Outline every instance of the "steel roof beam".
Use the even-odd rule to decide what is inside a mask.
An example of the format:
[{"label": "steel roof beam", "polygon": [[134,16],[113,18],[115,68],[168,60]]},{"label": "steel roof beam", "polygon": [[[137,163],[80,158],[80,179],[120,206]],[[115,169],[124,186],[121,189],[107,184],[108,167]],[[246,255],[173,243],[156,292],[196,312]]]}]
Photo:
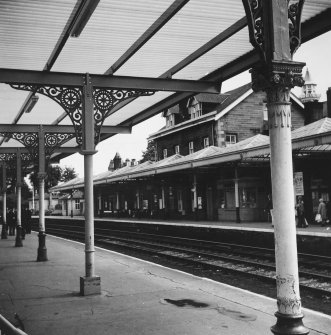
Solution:
[{"label": "steel roof beam", "polygon": [[[0,154],[12,153],[16,153],[18,148],[20,149],[21,153],[30,153],[30,152],[27,148],[23,147],[0,147]],[[80,148],[78,147],[61,147],[57,148],[54,148],[54,153],[63,153],[72,154],[80,151]]]},{"label": "steel roof beam", "polygon": [[[244,55],[209,74],[201,79],[202,80],[223,82],[224,81],[251,68],[260,61],[258,53],[254,50]],[[302,23],[302,27],[301,31],[303,43],[308,41],[330,30],[331,30],[331,22],[330,17],[331,13],[331,9],[328,9],[315,17]],[[192,96],[192,94],[178,94],[176,93],[142,111],[137,115],[122,123],[124,126],[128,121],[128,124],[132,124],[133,126],[159,113],[164,109],[172,107],[182,99]]]},{"label": "steel roof beam", "polygon": [[[14,125],[10,124],[0,124],[0,133],[20,133],[18,132],[26,133],[30,133],[28,132],[34,133],[39,132],[42,126],[43,132],[48,133],[67,133],[74,134],[75,132],[74,126],[66,125],[42,125],[22,124],[18,124]],[[101,126],[101,133],[110,134],[131,134],[131,126]]]},{"label": "steel roof beam", "polygon": [[[259,61],[259,57],[257,52],[253,51],[235,60],[223,67],[204,77],[204,79],[222,82],[230,78],[234,75],[238,74],[246,70],[250,69],[251,65]],[[172,107],[178,103],[182,100],[190,97],[195,94],[189,93],[175,93],[150,107],[146,109],[122,123],[120,125],[131,125],[133,126],[157,114],[161,111],[168,108]]]},{"label": "steel roof beam", "polygon": [[[135,89],[140,90],[186,92],[196,92],[213,93],[217,94],[220,92],[220,88],[217,84],[210,82],[189,80],[167,79],[139,77],[121,76],[113,76],[90,74],[93,87],[101,88],[124,89]],[[86,75],[77,73],[53,72],[47,72],[26,70],[6,69],[1,68],[0,71],[0,82],[10,84],[20,84],[46,86],[81,87],[84,85]]]},{"label": "steel roof beam", "polygon": [[[80,11],[84,4],[83,0],[80,5],[78,0],[73,10],[72,14],[67,22],[63,31],[46,64],[43,70],[46,71],[50,71],[58,57],[69,37],[74,23],[76,20]],[[27,97],[12,123],[16,124],[22,116],[24,112],[27,105],[31,99],[35,92],[30,92]],[[0,146],[3,142],[3,138],[0,142]]]},{"label": "steel roof beam", "polygon": [[159,18],[147,29],[119,59],[105,72],[106,75],[113,74],[141,48],[145,45],[147,41],[151,39],[175,14],[190,1],[188,0],[175,0]]},{"label": "steel roof beam", "polygon": [[[247,21],[246,17],[239,20],[218,35],[209,41],[178,63],[168,70],[162,74],[159,78],[171,78],[174,74],[178,72],[203,55],[238,32],[246,26],[247,26]],[[136,99],[137,98],[131,98],[119,103],[112,109],[110,115],[114,113],[118,110],[122,108]]]}]

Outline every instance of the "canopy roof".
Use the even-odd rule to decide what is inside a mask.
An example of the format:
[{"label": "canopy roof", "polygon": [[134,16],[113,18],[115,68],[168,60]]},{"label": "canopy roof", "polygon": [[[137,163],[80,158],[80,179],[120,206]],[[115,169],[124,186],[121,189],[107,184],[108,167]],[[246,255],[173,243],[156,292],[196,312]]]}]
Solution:
[{"label": "canopy roof", "polygon": [[[153,176],[158,174],[181,171],[202,167],[219,166],[225,163],[234,162],[241,162],[248,163],[254,161],[269,160],[270,156],[270,144],[268,136],[258,134],[228,147],[219,148],[221,147],[210,146],[186,156],[182,156],[177,154],[156,162],[147,161],[141,164],[133,166],[128,165],[113,171],[108,171],[94,176],[94,185],[100,184],[104,184],[143,177]],[[302,156],[331,153],[331,145],[324,143],[330,143],[331,137],[331,118],[324,118],[306,126],[297,129],[292,131],[292,145],[294,152],[298,157]],[[53,187],[51,191],[61,191],[76,188],[84,188],[84,181],[81,177]]]},{"label": "canopy roof", "polygon": [[[49,1],[5,0],[0,2],[0,37],[1,43],[0,68],[12,69],[100,74],[135,77],[168,78],[187,80],[208,80],[218,84],[252,67],[259,59],[250,42],[242,0],[180,0],[146,0],[142,1],[126,0],[59,0]],[[25,102],[30,93],[13,89],[6,84],[0,84],[1,122],[7,124],[55,124],[70,125],[71,121],[58,104],[47,97],[40,95],[39,100],[31,112],[24,113]],[[174,90],[167,92],[158,91],[153,95],[130,100],[130,103],[121,103],[104,122],[105,125],[126,125],[133,126],[175,104],[181,99],[193,94],[189,92],[178,93]],[[302,21],[302,39],[303,43],[331,29],[331,2],[327,0],[306,0],[303,8]],[[77,21],[81,19],[84,8],[92,13],[79,37],[70,37],[76,31]],[[23,146],[14,140],[4,141],[0,139],[2,146]],[[71,139],[64,146],[76,145],[75,139]],[[112,136],[106,133],[101,139]]]}]

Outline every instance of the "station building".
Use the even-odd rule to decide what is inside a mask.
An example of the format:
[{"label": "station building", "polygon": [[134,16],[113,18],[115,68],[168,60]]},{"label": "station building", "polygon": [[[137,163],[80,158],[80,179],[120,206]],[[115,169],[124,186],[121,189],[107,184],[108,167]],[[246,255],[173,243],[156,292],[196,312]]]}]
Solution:
[{"label": "station building", "polygon": [[[152,159],[138,164],[135,160],[122,162],[119,152],[111,161],[107,172],[94,176],[95,215],[173,219],[189,219],[219,221],[253,222],[270,220],[269,213],[271,195],[270,156],[268,129],[268,117],[265,92],[253,92],[250,83],[233,90],[219,95],[198,94],[164,111],[165,126],[147,139],[153,143],[155,150]],[[329,175],[331,151],[331,145],[320,145],[322,136],[331,130],[331,88],[327,92],[327,102],[319,102],[319,95],[307,69],[302,95],[298,97],[291,93],[291,104],[294,180],[295,195],[304,198],[307,219],[311,224],[318,205],[318,199],[322,197],[328,204],[331,192],[331,179]],[[51,190],[61,192],[83,191],[83,179],[78,178],[65,184],[56,186]],[[307,140],[318,134],[319,138],[307,145]],[[69,208],[64,203],[62,208]],[[83,208],[80,204],[80,215]]]}]

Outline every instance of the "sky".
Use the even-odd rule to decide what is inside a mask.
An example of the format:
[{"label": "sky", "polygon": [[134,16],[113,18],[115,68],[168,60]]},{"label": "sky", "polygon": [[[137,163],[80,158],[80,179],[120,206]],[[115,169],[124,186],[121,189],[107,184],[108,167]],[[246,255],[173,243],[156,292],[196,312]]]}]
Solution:
[{"label": "sky", "polygon": [[[133,127],[131,134],[122,134],[116,135],[98,144],[96,148],[98,152],[94,155],[93,164],[94,175],[107,171],[110,160],[115,156],[117,151],[124,161],[126,158],[140,160],[142,157],[142,152],[147,148],[147,137],[151,134],[157,131],[165,125],[165,119],[159,114]],[[321,95],[320,101],[326,101],[326,91],[331,85],[331,67],[330,63],[331,57],[331,31],[302,45],[294,55],[293,60],[298,61],[305,62],[313,80],[317,85],[317,90]],[[84,176],[84,157],[78,153],[61,160],[60,166],[66,166],[74,168],[80,178]],[[250,74],[245,72],[227,81],[222,84],[222,93],[230,90],[250,82]],[[296,88],[292,91],[297,95],[301,95],[301,88]],[[303,70],[303,76],[305,75],[306,67]]]}]

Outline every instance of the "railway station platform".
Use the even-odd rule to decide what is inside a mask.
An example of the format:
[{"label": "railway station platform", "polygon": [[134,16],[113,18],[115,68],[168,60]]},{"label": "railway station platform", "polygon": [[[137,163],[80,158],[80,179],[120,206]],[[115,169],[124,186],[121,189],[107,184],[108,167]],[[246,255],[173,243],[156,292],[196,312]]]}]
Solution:
[{"label": "railway station platform", "polygon": [[[38,241],[37,234],[33,232],[25,238],[23,247],[14,247],[14,237],[9,235],[7,240],[0,240],[0,313],[13,323],[23,326],[26,333],[31,335],[102,334],[128,334],[132,335],[167,334],[242,335],[271,334],[270,328],[275,322],[276,300],[258,295],[233,287],[140,260],[96,247],[95,260],[96,274],[101,276],[101,295],[84,297],[79,295],[79,277],[84,275],[84,244],[47,235],[48,262],[36,262]],[[331,334],[331,316],[303,308],[305,316],[304,323],[310,330],[311,335]]]},{"label": "railway station platform", "polygon": [[[264,248],[274,248],[274,237],[272,224],[268,222],[256,222],[243,223],[211,221],[166,220],[143,219],[133,218],[119,218],[111,217],[103,218],[95,217],[95,225],[110,225],[115,229],[126,229],[153,234],[159,234],[196,239],[202,239],[219,242],[249,245]],[[331,224],[324,227],[315,224],[311,224],[306,228],[297,228],[297,242],[298,252],[309,254],[317,254],[331,257]],[[46,233],[47,231],[47,223],[58,220],[70,223],[72,219],[75,221],[84,220],[84,217],[50,216],[46,218]],[[35,218],[34,221],[37,227],[38,218]]]}]

